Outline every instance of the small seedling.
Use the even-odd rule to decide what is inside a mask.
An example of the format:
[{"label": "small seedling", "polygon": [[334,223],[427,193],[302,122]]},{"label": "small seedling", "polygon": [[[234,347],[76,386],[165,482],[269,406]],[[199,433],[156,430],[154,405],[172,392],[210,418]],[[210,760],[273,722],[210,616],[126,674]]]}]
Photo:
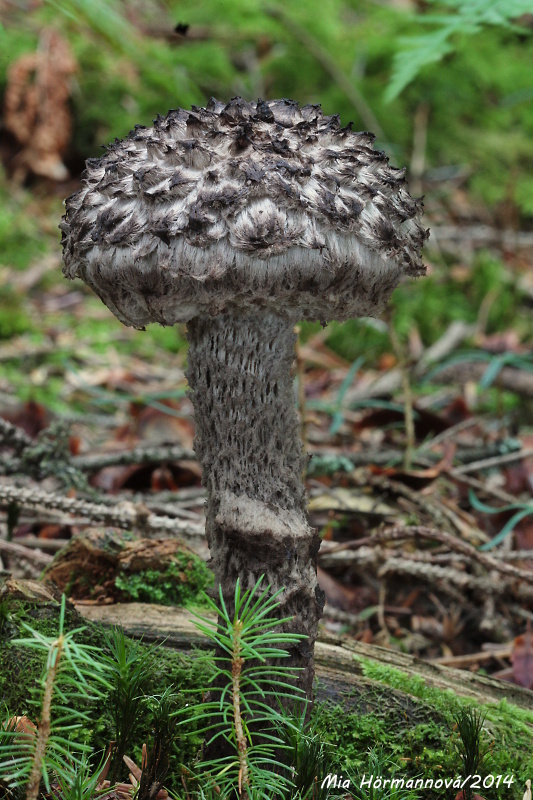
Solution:
[{"label": "small seedling", "polygon": [[22,731],[12,720],[21,719],[10,713],[0,727],[0,775],[8,790],[22,786],[26,786],[26,800],[37,800],[41,784],[50,792],[52,775],[65,783],[72,782],[72,775],[86,763],[83,757],[91,748],[73,740],[72,733],[89,721],[88,713],[75,709],[81,697],[89,703],[104,696],[102,689],[110,689],[103,666],[95,660],[96,648],[75,642],[82,627],[65,633],[65,620],[66,600],[63,595],[60,611],[58,636],[44,637],[25,623],[21,623],[31,636],[27,638],[14,640],[13,644],[27,647],[44,655],[46,659],[44,671],[33,696],[28,701],[36,725],[28,718],[29,725]]},{"label": "small seedling", "polygon": [[[465,779],[469,776],[479,775],[490,749],[488,745],[483,745],[483,727],[486,715],[476,708],[461,708],[454,716],[459,738],[454,744],[462,764],[462,772]],[[463,790],[463,800],[473,800],[474,795],[473,790],[467,783]]]},{"label": "small seedling", "polygon": [[146,681],[146,651],[139,643],[127,638],[121,628],[116,628],[106,637],[109,654],[100,655],[109,672],[109,680],[112,685],[110,704],[115,731],[116,746],[113,751],[109,775],[111,785],[119,780],[120,772],[124,769],[123,760],[129,745],[133,741],[144,706],[143,699]]}]

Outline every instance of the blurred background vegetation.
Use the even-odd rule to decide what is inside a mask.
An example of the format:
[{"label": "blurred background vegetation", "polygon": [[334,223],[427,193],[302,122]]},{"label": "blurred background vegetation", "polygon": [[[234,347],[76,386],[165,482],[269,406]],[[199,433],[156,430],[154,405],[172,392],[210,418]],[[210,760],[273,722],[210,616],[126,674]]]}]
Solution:
[{"label": "blurred background vegetation", "polygon": [[[161,351],[181,351],[184,341],[179,332],[152,327],[147,334],[125,330],[84,287],[66,284],[61,275],[58,225],[62,212],[62,199],[76,189],[85,158],[101,154],[101,145],[126,135],[135,124],[146,124],[171,108],[204,105],[211,95],[223,100],[239,94],[249,99],[287,97],[306,103],[320,103],[326,114],[339,113],[343,123],[353,121],[355,129],[371,129],[395,166],[407,165],[412,193],[425,194],[426,224],[435,231],[427,249],[428,278],[397,289],[389,319],[404,342],[415,333],[425,347],[436,340],[453,320],[476,321],[482,308],[486,334],[502,332],[512,327],[520,343],[532,343],[531,252],[498,245],[501,230],[528,232],[533,228],[533,88],[532,55],[533,3],[522,0],[289,0],[46,0],[1,0],[0,5],[0,96],[6,98],[0,142],[0,342],[15,341],[28,360],[24,366],[16,354],[0,360],[0,392],[61,407],[61,382],[74,353],[84,346],[101,353],[111,342],[116,351],[148,358]],[[61,75],[61,62],[50,55],[47,81],[66,80],[68,136],[58,148],[64,175],[39,175],[25,165],[23,136],[8,120],[7,98],[17,79],[15,66],[23,59],[50,46],[50,31],[57,31],[74,61]],[[328,327],[328,346],[350,362],[363,352],[369,366],[390,350],[387,325],[354,321]],[[493,232],[478,244],[469,235],[473,229]],[[303,340],[320,328],[305,324]],[[439,234],[452,229],[453,246]],[[31,348],[42,355],[33,361]]]}]

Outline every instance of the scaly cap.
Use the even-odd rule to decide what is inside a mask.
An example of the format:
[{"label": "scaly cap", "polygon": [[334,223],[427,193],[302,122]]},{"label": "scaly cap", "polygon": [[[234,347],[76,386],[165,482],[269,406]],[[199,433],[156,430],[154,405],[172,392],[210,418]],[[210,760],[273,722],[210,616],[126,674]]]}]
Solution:
[{"label": "scaly cap", "polygon": [[88,159],[80,190],[66,201],[66,212],[62,223],[65,276],[82,278],[124,324],[139,327],[154,321],[168,326],[202,314],[214,314],[238,308],[265,307],[296,319],[339,320],[378,313],[403,275],[418,276],[425,272],[419,253],[428,233],[419,225],[423,206],[404,189],[404,171],[389,166],[387,156],[373,148],[374,135],[341,127],[338,116],[324,116],[319,106],[304,106],[288,100],[248,102],[236,97],[226,105],[212,99],[205,108],[178,109],[156,119],[152,128],[138,126],[122,141],[116,140],[99,159]]}]

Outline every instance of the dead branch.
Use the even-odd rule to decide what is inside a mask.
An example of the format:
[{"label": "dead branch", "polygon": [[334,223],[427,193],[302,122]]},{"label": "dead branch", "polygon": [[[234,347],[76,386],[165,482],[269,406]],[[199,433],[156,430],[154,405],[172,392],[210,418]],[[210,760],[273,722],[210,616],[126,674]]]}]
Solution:
[{"label": "dead branch", "polygon": [[335,553],[344,550],[355,550],[361,547],[370,547],[386,542],[420,538],[432,541],[436,541],[448,547],[453,551],[464,554],[469,560],[477,562],[489,570],[493,570],[508,577],[522,581],[533,586],[533,571],[520,569],[510,564],[501,561],[478,550],[473,546],[450,534],[436,529],[423,526],[393,526],[357,540],[328,547],[324,550],[323,554]]},{"label": "dead branch", "polygon": [[446,471],[447,475],[455,480],[473,488],[486,495],[489,495],[507,504],[515,504],[518,499],[514,496],[497,487],[489,486],[477,479],[466,475],[457,469],[451,469]]},{"label": "dead branch", "polygon": [[[444,384],[455,383],[464,384],[472,381],[479,382],[487,370],[487,363],[474,362],[463,362],[445,367],[431,378],[431,383]],[[493,381],[493,385],[529,398],[533,398],[533,373],[511,367],[503,367]]]},{"label": "dead branch", "polygon": [[[329,475],[335,472],[350,472],[355,468],[371,465],[376,466],[389,466],[401,463],[403,456],[403,451],[399,448],[393,449],[369,449],[359,452],[335,452],[322,449],[307,453],[310,459],[307,469],[307,477],[313,477],[323,475]],[[494,458],[498,459],[509,454],[511,446],[516,447],[516,452],[513,460],[519,460],[524,451],[520,449],[520,444],[509,440],[495,441],[482,446],[458,446],[453,459],[470,467],[471,462],[476,462],[482,459]],[[428,462],[432,464],[442,460],[442,455],[429,449],[437,442],[437,436],[434,440],[427,440],[413,455],[413,464],[428,467]],[[452,477],[459,479],[466,470],[460,466],[446,472]],[[438,437],[439,441],[452,437],[442,435]]]},{"label": "dead branch", "polygon": [[15,555],[32,561],[43,566],[47,566],[53,560],[53,556],[39,551],[35,549],[30,549],[18,543],[0,540],[0,552],[10,553]]},{"label": "dead branch", "polygon": [[445,592],[452,587],[456,587],[462,590],[477,590],[487,594],[504,594],[508,588],[505,581],[494,582],[489,575],[477,577],[466,572],[449,567],[444,567],[433,564],[425,563],[402,557],[394,557],[386,560],[378,570],[378,577],[384,577],[390,574],[407,575],[438,586]]},{"label": "dead branch", "polygon": [[[166,446],[157,446],[137,447],[119,452],[81,455],[69,457],[69,464],[75,470],[82,472],[93,472],[111,466],[123,466],[133,464],[148,464],[175,461],[197,461],[194,452],[179,445],[170,445]],[[19,472],[25,472],[23,458],[4,458],[0,465],[0,474],[14,475]],[[35,443],[30,439],[26,447],[32,447]]]},{"label": "dead branch", "polygon": [[54,552],[61,549],[69,543],[70,539],[57,539],[39,538],[31,536],[21,536],[16,538],[16,544],[31,550],[40,549],[46,551],[50,551]]},{"label": "dead branch", "polygon": [[422,495],[419,491],[413,489],[398,481],[393,481],[382,475],[365,475],[364,482],[378,489],[403,498],[410,502],[415,509],[426,514],[439,526],[450,531],[454,531],[462,535],[484,542],[488,541],[487,535],[479,529],[472,529],[451,509],[434,497]]},{"label": "dead branch", "polygon": [[14,502],[23,507],[37,508],[42,507],[77,514],[92,523],[109,525],[125,529],[139,529],[144,535],[164,531],[186,537],[202,536],[205,531],[205,524],[191,521],[184,522],[170,517],[156,516],[145,504],[121,501],[111,508],[103,504],[93,503],[73,498],[68,498],[56,493],[46,492],[39,489],[21,488],[11,485],[0,485],[0,504],[5,505]]},{"label": "dead branch", "polygon": [[84,455],[72,457],[72,464],[78,469],[84,471],[94,471],[111,466],[121,466],[139,463],[144,464],[174,461],[197,461],[196,457],[194,452],[175,444],[156,446],[141,446],[119,452]]}]

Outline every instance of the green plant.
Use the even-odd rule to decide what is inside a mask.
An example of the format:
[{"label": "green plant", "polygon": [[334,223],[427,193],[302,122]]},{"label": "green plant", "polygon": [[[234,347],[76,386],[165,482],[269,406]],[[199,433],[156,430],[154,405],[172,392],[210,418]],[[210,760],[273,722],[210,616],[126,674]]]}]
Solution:
[{"label": "green plant", "polygon": [[[158,696],[144,695],[148,674],[147,661],[153,654],[153,647],[148,651],[142,644],[128,639],[120,628],[106,634],[107,654],[94,646],[80,644],[74,640],[85,628],[81,626],[65,634],[65,596],[62,597],[58,636],[44,637],[24,623],[20,623],[32,634],[31,638],[14,640],[11,644],[29,647],[46,656],[46,667],[37,692],[29,702],[35,713],[31,717],[39,722],[35,727],[30,719],[7,712],[0,730],[0,786],[16,799],[24,789],[27,800],[35,800],[43,787],[50,793],[51,786],[60,800],[88,800],[104,787],[102,783],[105,776],[112,787],[117,782],[127,749],[135,747],[141,713],[151,720],[152,731],[149,747],[143,746],[143,763],[137,796],[139,800],[148,800],[156,796],[155,786],[161,787],[168,770],[171,750],[175,736],[176,718],[172,714],[176,698],[170,686]],[[112,710],[115,739],[98,765],[90,746],[79,741],[75,732],[82,733],[81,728],[91,726],[90,714],[79,709],[79,700],[105,702]],[[20,720],[26,721],[21,729]]]},{"label": "green plant", "polygon": [[[210,786],[219,793],[218,797],[231,797],[237,789],[240,796],[249,800],[272,800],[276,798],[312,798],[316,783],[311,767],[312,754],[320,757],[315,769],[320,769],[325,750],[319,745],[317,732],[306,732],[306,702],[302,692],[294,684],[297,670],[279,662],[289,654],[283,647],[305,639],[304,635],[285,632],[282,626],[290,620],[275,616],[279,605],[276,599],[283,589],[270,596],[268,587],[262,589],[261,577],[252,589],[243,593],[238,580],[235,590],[233,615],[229,614],[220,589],[218,605],[208,597],[208,604],[218,617],[217,622],[198,616],[197,626],[215,644],[218,654],[208,697],[188,713],[181,724],[193,719],[207,735],[206,750],[217,754],[199,763],[196,777],[203,783],[196,796],[207,798]],[[275,772],[272,765],[280,762],[280,752],[286,765]]]},{"label": "green plant", "polygon": [[28,316],[21,297],[14,292],[9,285],[6,287],[2,287],[2,295],[0,303],[0,340],[7,339],[27,332],[32,330],[33,326]]},{"label": "green plant", "polygon": [[146,753],[137,796],[137,800],[152,800],[163,786],[169,768],[170,754],[176,734],[177,717],[172,712],[177,698],[170,688],[157,697],[153,697],[147,700],[147,704],[152,713],[152,739],[150,749],[143,748],[143,754]]},{"label": "green plant", "polygon": [[492,549],[503,542],[508,535],[518,523],[527,517],[533,515],[533,504],[524,501],[510,504],[497,508],[487,505],[479,500],[472,489],[469,490],[469,498],[472,508],[485,514],[499,514],[503,512],[515,511],[496,536],[489,541],[479,547],[480,550],[487,550]]},{"label": "green plant", "polygon": [[[487,715],[475,708],[462,708],[454,716],[459,736],[455,743],[456,750],[460,758],[462,765],[463,778],[468,779],[479,775],[489,752],[489,747],[483,744],[482,739],[483,727]],[[468,780],[464,785],[463,794],[464,800],[473,800],[473,790]]]},{"label": "green plant", "polygon": [[440,61],[457,48],[457,36],[473,36],[488,26],[496,26],[525,34],[529,33],[528,29],[514,23],[520,16],[531,13],[531,3],[527,0],[429,0],[432,6],[443,6],[448,9],[449,13],[417,15],[417,19],[424,25],[434,25],[434,30],[424,35],[403,37],[399,40],[405,48],[395,55],[393,74],[385,94],[386,100],[390,101],[397,97],[425,66]]},{"label": "green plant", "polygon": [[77,768],[85,768],[86,762],[82,756],[92,748],[73,740],[72,733],[90,719],[86,712],[73,711],[72,700],[83,698],[89,703],[104,696],[102,688],[111,688],[106,679],[105,667],[95,659],[95,647],[76,643],[75,638],[82,628],[65,632],[64,628],[66,599],[63,595],[61,605],[58,636],[46,637],[39,634],[29,626],[22,623],[31,636],[27,638],[15,640],[14,644],[21,645],[37,651],[46,657],[44,672],[36,687],[34,696],[28,700],[38,722],[37,729],[30,733],[18,731],[13,715],[9,714],[0,728],[0,773],[3,783],[8,787],[26,786],[26,800],[36,800],[42,782],[50,793],[52,774],[66,785],[72,785]]},{"label": "green plant", "polygon": [[4,636],[8,629],[10,616],[9,605],[8,601],[4,597],[0,601],[0,636]]},{"label": "green plant", "polygon": [[368,751],[366,763],[364,769],[363,779],[359,782],[355,781],[350,787],[354,800],[415,800],[419,795],[412,790],[404,787],[402,779],[394,780],[394,775],[399,770],[393,760],[385,755],[383,748],[374,747]]},{"label": "green plant", "polygon": [[334,772],[331,755],[332,747],[325,743],[325,732],[320,715],[316,715],[306,722],[307,712],[306,704],[302,704],[298,712],[296,708],[292,714],[287,715],[281,730],[283,739],[288,748],[291,778],[294,787],[291,796],[291,800],[325,800],[333,797],[329,788],[324,782],[324,776]]},{"label": "green plant", "polygon": [[101,773],[108,756],[103,756],[102,760],[96,769],[93,769],[87,756],[83,755],[77,768],[69,773],[59,775],[57,780],[59,797],[63,800],[90,800],[97,795],[100,787]]},{"label": "green plant", "polygon": [[307,403],[307,407],[318,409],[333,416],[329,431],[330,435],[335,435],[339,430],[344,420],[343,404],[346,393],[351,386],[357,373],[366,360],[363,356],[355,359],[343,380],[338,390],[336,398],[332,401],[312,401]]},{"label": "green plant", "polygon": [[111,759],[109,779],[112,785],[118,780],[128,744],[133,742],[144,707],[143,698],[146,682],[146,672],[145,665],[146,653],[139,643],[127,638],[121,628],[115,628],[107,637],[108,654],[101,655],[102,662],[106,665],[111,686],[110,700],[116,740]]}]

